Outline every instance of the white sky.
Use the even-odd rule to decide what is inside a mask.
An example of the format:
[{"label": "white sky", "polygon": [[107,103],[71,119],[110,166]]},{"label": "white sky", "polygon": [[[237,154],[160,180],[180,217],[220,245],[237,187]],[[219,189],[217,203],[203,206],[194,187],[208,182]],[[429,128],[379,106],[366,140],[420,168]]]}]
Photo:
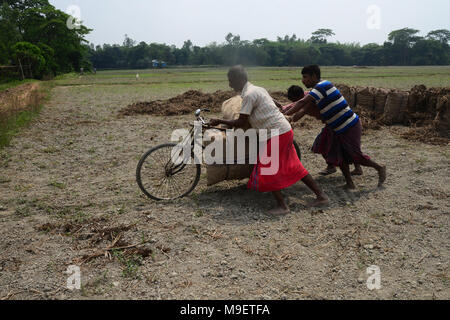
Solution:
[{"label": "white sky", "polygon": [[[298,38],[308,39],[314,31],[320,28],[330,28],[337,34],[329,40],[345,43],[357,42],[363,45],[372,42],[381,44],[386,41],[389,33],[394,30],[408,27],[420,30],[423,37],[430,31],[438,29],[450,29],[450,0],[444,0],[325,0],[306,1],[302,0],[281,0],[275,1],[253,0],[158,0],[49,0],[50,4],[65,12],[72,5],[79,7],[81,18],[84,25],[94,30],[85,38],[95,44],[122,44],[125,34],[137,41],[164,43],[181,47],[184,41],[190,39],[195,45],[204,46],[213,42],[221,43],[225,42],[225,37],[229,32],[240,35],[242,40],[253,40],[259,38],[274,40],[279,36],[296,34]],[[376,11],[366,12],[371,5],[379,9],[379,16]],[[368,28],[367,23],[375,27],[379,21],[379,28]]]}]

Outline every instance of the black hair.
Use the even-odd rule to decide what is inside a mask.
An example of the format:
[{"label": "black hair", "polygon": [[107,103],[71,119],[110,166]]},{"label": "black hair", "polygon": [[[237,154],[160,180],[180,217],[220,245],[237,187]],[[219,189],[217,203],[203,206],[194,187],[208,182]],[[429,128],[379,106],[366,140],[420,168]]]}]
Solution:
[{"label": "black hair", "polygon": [[321,71],[319,66],[317,65],[308,65],[310,66],[305,66],[302,70],[302,74],[306,74],[312,76],[312,75],[316,75],[318,79],[321,79]]},{"label": "black hair", "polygon": [[288,90],[287,94],[290,101],[295,102],[303,98],[304,96],[304,91],[301,87],[296,85],[292,85]]}]

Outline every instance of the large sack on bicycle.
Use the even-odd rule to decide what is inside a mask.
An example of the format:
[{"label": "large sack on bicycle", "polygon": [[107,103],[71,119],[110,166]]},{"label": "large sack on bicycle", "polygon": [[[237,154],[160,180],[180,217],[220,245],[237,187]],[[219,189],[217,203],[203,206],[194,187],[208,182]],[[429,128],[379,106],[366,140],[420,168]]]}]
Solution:
[{"label": "large sack on bicycle", "polygon": [[[255,164],[231,165],[224,164],[226,163],[226,136],[225,132],[213,131],[207,131],[205,134],[205,147],[212,143],[216,139],[222,139],[223,143],[223,164],[206,165],[207,175],[207,185],[210,186],[226,180],[239,180],[249,178]],[[225,101],[222,105],[221,111],[224,119],[229,120],[235,120],[239,118],[242,102],[240,94]],[[249,147],[247,141],[245,144],[245,156],[249,156]],[[235,139],[234,144],[235,149],[234,160],[237,160],[237,142]],[[249,124],[247,127],[242,129],[245,131],[251,127]]]},{"label": "large sack on bicycle", "polygon": [[239,118],[239,114],[241,109],[242,99],[241,95],[237,95],[223,102],[221,109],[222,115],[224,119],[229,120],[235,120]]},{"label": "large sack on bicycle", "polygon": [[[227,120],[236,120],[239,118],[242,105],[242,98],[239,94],[225,101],[222,105],[221,111],[224,119]],[[250,128],[251,127],[248,123],[247,126],[243,128],[244,131]]]},{"label": "large sack on bicycle", "polygon": [[[250,147],[249,140],[239,142],[237,138],[229,141],[230,146],[233,145],[234,149],[234,155],[227,154],[227,137],[225,132],[216,130],[209,130],[205,132],[204,142],[205,148],[205,157],[211,156],[217,159],[217,162],[206,166],[207,174],[207,185],[210,186],[226,180],[239,180],[249,178],[254,166],[253,162],[256,162],[257,152],[257,146]],[[234,163],[245,161],[246,164],[227,164],[227,155],[230,161]],[[246,151],[240,154],[237,151],[243,147],[243,142]],[[211,144],[217,141],[220,143],[215,146],[222,146],[215,148]],[[221,151],[221,155],[216,154],[216,151]],[[207,147],[211,145],[211,149]],[[252,160],[251,154],[254,159]]]},{"label": "large sack on bicycle", "polygon": [[211,186],[223,181],[230,180],[237,180],[248,179],[253,171],[254,165],[211,165],[207,167],[207,185]]}]

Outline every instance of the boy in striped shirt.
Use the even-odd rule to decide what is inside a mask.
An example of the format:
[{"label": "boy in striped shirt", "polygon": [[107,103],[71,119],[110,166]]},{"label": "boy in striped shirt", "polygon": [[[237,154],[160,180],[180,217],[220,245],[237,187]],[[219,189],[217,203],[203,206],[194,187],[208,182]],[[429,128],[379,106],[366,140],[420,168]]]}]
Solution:
[{"label": "boy in striped shirt", "polygon": [[[349,168],[349,164],[353,163],[358,164],[376,169],[379,175],[378,187],[382,185],[386,179],[386,167],[380,165],[373,161],[361,151],[361,139],[362,129],[361,122],[358,115],[352,110],[345,99],[336,87],[329,81],[321,81],[321,72],[319,66],[315,65],[311,65],[303,68],[302,73],[302,82],[308,88],[313,88],[307,96],[299,101],[291,108],[286,113],[286,115],[293,115],[292,121],[296,122],[305,115],[318,110],[322,119],[326,126],[318,136],[312,148],[314,152],[322,154],[328,164],[339,166],[345,178],[346,182],[345,188],[351,189],[355,189]],[[326,134],[327,129],[333,131],[332,135]]]}]

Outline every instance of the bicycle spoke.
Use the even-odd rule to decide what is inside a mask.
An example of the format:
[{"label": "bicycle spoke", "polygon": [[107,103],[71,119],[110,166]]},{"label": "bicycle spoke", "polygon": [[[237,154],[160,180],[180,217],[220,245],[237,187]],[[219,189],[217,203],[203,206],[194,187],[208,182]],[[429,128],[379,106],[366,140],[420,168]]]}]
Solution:
[{"label": "bicycle spoke", "polygon": [[[147,155],[140,167],[139,176],[140,185],[151,195],[159,199],[173,199],[184,195],[193,185],[197,178],[197,165],[193,163],[189,164],[184,163],[184,153],[183,149],[179,149],[174,155],[174,159],[172,159],[172,152],[176,146],[171,145],[167,145],[160,148],[155,148],[152,152]],[[174,164],[181,160],[183,162],[177,165]],[[173,174],[174,170],[177,173]]]}]

